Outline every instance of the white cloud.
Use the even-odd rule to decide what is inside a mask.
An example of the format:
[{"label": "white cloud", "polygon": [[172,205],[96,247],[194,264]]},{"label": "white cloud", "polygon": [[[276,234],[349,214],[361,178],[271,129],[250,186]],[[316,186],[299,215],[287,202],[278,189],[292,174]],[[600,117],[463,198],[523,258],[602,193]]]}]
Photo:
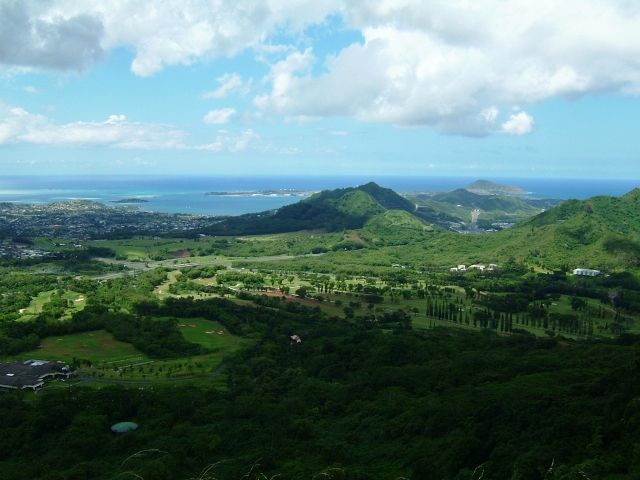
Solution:
[{"label": "white cloud", "polygon": [[611,91],[640,93],[640,67],[635,60],[640,56],[640,10],[629,3],[600,0],[590,2],[541,0],[534,3],[525,0],[501,1],[383,1],[376,2],[360,2],[343,10],[349,25],[362,30],[364,42],[352,44],[324,61],[325,72],[319,75],[282,70],[282,65],[276,63],[267,79],[272,83],[272,91],[256,98],[254,103],[267,113],[284,115],[337,116],[356,118],[364,121],[391,123],[401,126],[432,126],[443,132],[471,135],[486,135],[496,130],[494,123],[498,118],[498,106],[506,110],[512,105],[530,105],[555,97],[573,98],[591,92]]},{"label": "white cloud", "polygon": [[213,110],[208,112],[203,119],[204,122],[208,124],[225,124],[229,122],[231,117],[237,113],[235,109],[231,108],[226,108],[218,110]]},{"label": "white cloud", "polygon": [[260,144],[261,137],[251,129],[248,129],[240,133],[236,133],[223,130],[219,131],[215,141],[208,144],[191,147],[182,147],[186,149],[197,150],[203,150],[217,152],[223,151],[240,152],[252,148],[264,148],[264,145]]},{"label": "white cloud", "polygon": [[[84,0],[80,2],[53,0],[46,2],[6,0],[0,4],[0,64],[11,67],[82,71],[112,48],[126,46],[136,53],[130,68],[135,75],[150,76],[172,65],[186,65],[251,49],[260,60],[272,62],[271,71],[264,79],[268,91],[257,96],[253,102],[266,114],[305,118],[337,116],[404,126],[431,126],[445,133],[485,135],[499,130],[497,125],[510,123],[510,117],[499,118],[497,110],[507,111],[514,105],[525,107],[554,97],[575,98],[589,93],[610,92],[640,95],[640,6],[627,0],[537,0],[473,0],[376,0],[351,1],[273,0]],[[323,26],[332,15],[343,18],[346,28],[361,32],[364,42],[352,44],[325,58],[316,58],[310,49],[291,51],[292,45],[313,45],[307,26]],[[243,90],[242,78],[233,74],[219,78],[220,87],[206,95],[217,99]],[[283,33],[292,37],[291,45],[272,45],[272,39]],[[315,62],[322,62],[322,70],[311,70]],[[305,42],[294,42],[297,33]]]},{"label": "white cloud", "polygon": [[535,124],[533,118],[525,112],[521,112],[517,114],[512,114],[506,122],[501,125],[501,131],[507,134],[519,136],[530,133],[535,129]]},{"label": "white cloud", "polygon": [[83,71],[87,66],[103,57],[103,50],[100,42],[104,32],[103,24],[95,15],[82,11],[65,16],[53,15],[46,15],[46,4],[19,0],[6,0],[0,4],[0,64],[11,66],[41,69],[68,70]]},{"label": "white cloud", "polygon": [[484,110],[480,112],[480,115],[489,123],[494,123],[499,114],[499,110],[495,107],[491,107],[489,108]]},{"label": "white cloud", "polygon": [[24,91],[30,94],[34,95],[38,95],[41,93],[37,88],[30,86],[26,86],[25,88],[24,86]]},{"label": "white cloud", "polygon": [[32,114],[21,108],[7,106],[0,103],[0,145],[7,144],[30,144],[60,146],[101,146],[119,148],[146,149],[155,149],[176,148],[180,146],[185,133],[170,125],[135,122],[128,121],[124,115],[111,115],[105,122],[77,122],[60,125],[56,125],[43,115]]},{"label": "white cloud", "polygon": [[[289,0],[144,0],[84,0],[80,2],[69,2],[65,0],[52,0],[39,8],[30,8],[29,19],[32,23],[57,21],[69,22],[78,18],[99,20],[87,33],[100,40],[99,46],[106,49],[122,46],[132,46],[137,54],[131,65],[131,71],[137,75],[146,76],[152,75],[171,65],[186,65],[220,56],[232,56],[247,48],[260,47],[271,33],[284,28],[291,32],[300,31],[305,25],[321,23],[328,15],[338,12],[342,7],[339,0],[327,0],[320,2]],[[79,63],[84,57],[77,52],[71,52],[66,56],[74,56]]]},{"label": "white cloud", "polygon": [[240,93],[245,94],[249,91],[251,83],[251,79],[245,84],[242,79],[238,74],[226,74],[216,79],[217,82],[221,84],[220,87],[213,91],[207,93],[203,95],[204,99],[214,98],[217,99],[226,98],[231,93]]}]

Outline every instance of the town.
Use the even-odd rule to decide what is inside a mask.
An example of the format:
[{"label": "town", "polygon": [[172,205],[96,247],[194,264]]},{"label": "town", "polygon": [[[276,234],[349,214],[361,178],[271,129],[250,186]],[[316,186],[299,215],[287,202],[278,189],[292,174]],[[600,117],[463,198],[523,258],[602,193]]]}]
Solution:
[{"label": "town", "polygon": [[14,237],[31,236],[65,238],[77,240],[106,237],[114,232],[125,231],[130,233],[160,231],[184,231],[199,228],[212,223],[217,217],[202,215],[174,214],[143,211],[134,206],[106,206],[97,202],[82,200],[74,200],[49,204],[24,204],[0,203],[0,240]]}]

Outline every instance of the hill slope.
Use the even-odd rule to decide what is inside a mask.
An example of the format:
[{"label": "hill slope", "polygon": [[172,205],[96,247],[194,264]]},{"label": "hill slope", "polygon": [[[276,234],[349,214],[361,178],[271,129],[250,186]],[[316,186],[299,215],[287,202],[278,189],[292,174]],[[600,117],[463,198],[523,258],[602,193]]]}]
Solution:
[{"label": "hill slope", "polygon": [[414,199],[419,208],[418,210],[424,218],[444,226],[442,222],[460,222],[468,225],[472,220],[472,213],[475,209],[479,224],[484,228],[488,228],[494,222],[504,222],[513,223],[527,217],[540,213],[542,209],[531,205],[519,198],[502,195],[482,195],[463,189],[458,189],[453,191],[434,195],[420,195]]},{"label": "hill slope", "polygon": [[323,191],[297,203],[286,206],[277,210],[244,215],[230,218],[201,230],[204,233],[216,235],[252,235],[323,229],[329,232],[362,228],[369,219],[388,210],[403,210],[409,212],[415,211],[415,205],[391,190],[371,182],[358,187]]},{"label": "hill slope", "polygon": [[511,228],[491,235],[465,236],[450,234],[440,237],[436,243],[436,248],[440,247],[453,262],[468,263],[503,261],[511,257],[552,268],[567,264],[570,268],[585,267],[604,270],[635,269],[640,266],[640,189],[635,189],[622,197],[598,196],[583,201],[571,200],[538,215],[521,221]]}]

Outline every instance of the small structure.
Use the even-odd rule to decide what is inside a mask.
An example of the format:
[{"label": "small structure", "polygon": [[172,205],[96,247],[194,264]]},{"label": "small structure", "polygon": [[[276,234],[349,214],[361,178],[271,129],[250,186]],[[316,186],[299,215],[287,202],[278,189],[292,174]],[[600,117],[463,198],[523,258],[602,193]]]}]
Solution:
[{"label": "small structure", "polygon": [[32,359],[22,362],[15,362],[0,364],[0,389],[9,390],[29,389],[35,390],[43,386],[45,379],[62,378],[68,378],[76,372],[71,372],[67,364],[62,362],[54,362]]},{"label": "small structure", "polygon": [[593,277],[598,276],[601,272],[598,270],[579,268],[573,270],[573,275],[588,276]]},{"label": "small structure", "polygon": [[303,342],[302,341],[301,338],[297,335],[290,336],[290,337],[292,341],[298,343],[298,344]]},{"label": "small structure", "polygon": [[114,424],[111,428],[112,433],[117,434],[121,434],[126,433],[137,430],[138,426],[136,423],[132,422],[119,422],[121,423]]},{"label": "small structure", "polygon": [[475,264],[468,267],[470,269],[474,269],[482,271],[484,271],[486,267],[484,266],[486,265]]}]

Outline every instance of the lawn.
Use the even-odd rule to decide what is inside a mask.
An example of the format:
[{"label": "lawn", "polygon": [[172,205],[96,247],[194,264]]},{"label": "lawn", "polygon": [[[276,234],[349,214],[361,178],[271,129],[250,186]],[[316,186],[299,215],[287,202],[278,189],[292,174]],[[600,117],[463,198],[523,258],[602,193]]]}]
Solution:
[{"label": "lawn", "polygon": [[233,352],[243,345],[246,341],[239,337],[230,334],[222,325],[217,322],[199,318],[194,319],[181,319],[179,325],[184,337],[189,341],[200,344],[223,356]]},{"label": "lawn", "polygon": [[[49,291],[41,292],[37,297],[33,297],[29,307],[21,309],[19,313],[23,315],[18,321],[27,321],[33,319],[38,314],[42,312],[43,306],[51,300],[51,296],[55,291],[54,289]],[[70,318],[72,314],[83,309],[86,303],[85,295],[73,291],[69,291],[63,294],[63,298],[72,302],[73,306],[67,309],[61,320],[65,320]]]},{"label": "lawn", "polygon": [[48,360],[59,360],[67,362],[72,361],[74,357],[80,359],[88,359],[96,365],[105,364],[113,365],[118,364],[129,364],[147,361],[147,356],[135,349],[132,345],[115,340],[112,335],[104,330],[87,332],[43,339],[39,349],[21,354],[19,359],[27,359],[32,358]]},{"label": "lawn", "polygon": [[[180,319],[179,327],[186,339],[211,349],[210,353],[196,357],[161,360],[155,360],[147,364],[122,369],[117,372],[103,369],[105,379],[117,379],[135,381],[169,381],[199,377],[204,378],[217,370],[230,355],[238,349],[250,343],[250,341],[230,334],[222,325],[217,322],[199,318]],[[222,375],[216,380],[216,384],[224,390],[226,376]]]},{"label": "lawn", "polygon": [[[117,341],[106,331],[97,331],[47,338],[42,341],[39,349],[19,355],[15,360],[38,359],[71,362],[74,358],[90,360],[95,368],[81,367],[84,372],[91,374],[97,373],[105,379],[139,381],[162,381],[204,377],[216,371],[227,357],[239,348],[247,344],[248,340],[232,335],[219,323],[199,318],[181,320],[179,328],[187,339],[211,349],[210,353],[196,357],[161,360],[152,360],[129,344]],[[216,380],[222,386],[225,377]]]}]

